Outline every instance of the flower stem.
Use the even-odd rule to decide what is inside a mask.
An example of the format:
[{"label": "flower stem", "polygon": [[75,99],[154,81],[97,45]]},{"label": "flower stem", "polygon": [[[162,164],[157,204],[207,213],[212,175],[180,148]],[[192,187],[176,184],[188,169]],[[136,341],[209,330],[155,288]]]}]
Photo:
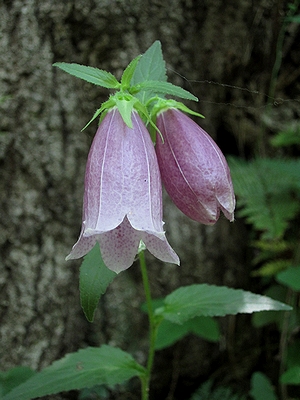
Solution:
[{"label": "flower stem", "polygon": [[139,258],[145,294],[147,307],[149,323],[149,328],[150,332],[149,333],[150,339],[147,365],[146,369],[146,373],[142,380],[142,400],[149,400],[149,389],[151,373],[152,368],[154,359],[155,349],[155,343],[158,325],[156,323],[153,310],[151,294],[146,264],[144,253],[142,250],[139,254]]}]

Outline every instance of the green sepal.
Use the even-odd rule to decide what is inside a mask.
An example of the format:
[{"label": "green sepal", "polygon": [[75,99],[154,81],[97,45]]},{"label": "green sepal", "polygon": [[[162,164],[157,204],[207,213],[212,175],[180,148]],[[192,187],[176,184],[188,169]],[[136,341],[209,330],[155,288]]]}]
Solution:
[{"label": "green sepal", "polygon": [[114,107],[115,105],[115,101],[110,98],[110,99],[103,103],[102,103],[101,107],[97,110],[96,111],[91,119],[81,130],[82,131],[88,127],[96,118],[102,114],[102,119],[105,114],[105,111]]},{"label": "green sepal", "polygon": [[205,118],[203,115],[194,111],[189,108],[184,104],[173,99],[164,99],[157,97],[153,97],[155,98],[149,99],[148,104],[152,103],[150,102],[155,102],[155,103],[152,109],[151,114],[152,119],[155,121],[158,114],[170,108],[173,108],[178,109],[188,114],[196,116],[201,118]]},{"label": "green sepal", "polygon": [[110,89],[118,89],[121,85],[112,73],[93,67],[86,66],[74,63],[57,62],[52,65],[55,66],[72,75],[76,77],[84,80],[90,83],[104,87]]},{"label": "green sepal", "polygon": [[130,83],[139,61],[141,59],[142,55],[139,55],[131,61],[124,71],[122,76],[121,79],[121,89],[124,90],[128,90],[130,86]]},{"label": "green sepal", "polygon": [[139,83],[131,88],[130,89],[130,93],[136,93],[142,91],[147,91],[157,93],[155,94],[171,95],[190,100],[198,101],[198,98],[186,90],[169,82],[149,80]]},{"label": "green sepal", "polygon": [[115,98],[114,96],[116,106],[118,109],[125,123],[129,128],[133,128],[132,119],[132,112],[136,103],[138,100],[137,99],[133,97],[130,99],[121,99],[116,96]]}]

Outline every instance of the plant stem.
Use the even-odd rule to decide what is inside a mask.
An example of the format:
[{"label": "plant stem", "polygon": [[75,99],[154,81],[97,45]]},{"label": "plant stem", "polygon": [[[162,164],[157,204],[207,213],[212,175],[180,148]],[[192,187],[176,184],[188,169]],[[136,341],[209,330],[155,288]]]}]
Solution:
[{"label": "plant stem", "polygon": [[151,373],[152,368],[154,359],[155,349],[155,343],[157,331],[157,326],[154,315],[150,288],[145,258],[143,250],[139,254],[139,258],[140,262],[142,277],[145,294],[148,314],[149,324],[149,331],[150,339],[148,357],[147,365],[146,370],[146,374],[142,380],[142,400],[149,400],[149,389]]}]

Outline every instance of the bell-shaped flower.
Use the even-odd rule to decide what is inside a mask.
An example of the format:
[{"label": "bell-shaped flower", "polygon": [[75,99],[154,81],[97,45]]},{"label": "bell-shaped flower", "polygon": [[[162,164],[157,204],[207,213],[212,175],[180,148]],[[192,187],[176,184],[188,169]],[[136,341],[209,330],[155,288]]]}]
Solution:
[{"label": "bell-shaped flower", "polygon": [[107,112],[96,133],[89,154],[86,169],[82,227],[79,239],[68,256],[67,260],[80,258],[89,252],[98,241],[99,243],[103,260],[107,267],[117,273],[130,267],[134,261],[141,240],[153,255],[163,261],[179,264],[179,258],[169,244],[163,231],[162,210],[162,190],[160,174],[154,147],[148,132],[137,112],[133,110],[131,114],[132,128],[128,127],[122,118],[118,109],[115,107]]},{"label": "bell-shaped flower", "polygon": [[158,113],[156,124],[162,135],[163,139],[157,133],[156,151],[163,183],[169,195],[177,207],[190,218],[204,224],[213,224],[218,220],[221,210],[230,221],[234,221],[235,198],[229,168],[224,156],[219,148],[210,136],[190,118],[176,108],[168,108]]}]

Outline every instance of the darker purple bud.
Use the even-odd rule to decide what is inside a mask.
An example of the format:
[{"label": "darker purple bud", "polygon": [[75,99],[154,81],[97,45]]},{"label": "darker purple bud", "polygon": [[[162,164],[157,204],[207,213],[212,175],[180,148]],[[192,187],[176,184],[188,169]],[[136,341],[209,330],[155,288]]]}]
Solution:
[{"label": "darker purple bud", "polygon": [[218,220],[221,210],[230,221],[234,221],[235,198],[229,168],[224,156],[219,148],[210,136],[190,118],[177,109],[170,108],[159,113],[157,117],[157,126],[163,137],[164,143],[158,133],[157,136],[156,151],[163,183],[168,193],[175,204],[182,212],[192,219],[207,225],[213,224]]}]

